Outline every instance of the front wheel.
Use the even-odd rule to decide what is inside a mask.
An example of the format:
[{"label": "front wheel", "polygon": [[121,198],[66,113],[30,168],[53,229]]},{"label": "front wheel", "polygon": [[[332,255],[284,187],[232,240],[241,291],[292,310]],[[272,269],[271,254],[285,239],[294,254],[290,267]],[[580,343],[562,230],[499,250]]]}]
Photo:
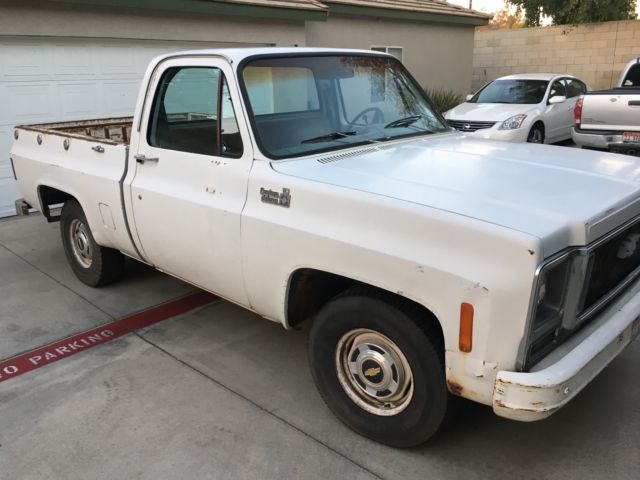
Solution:
[{"label": "front wheel", "polygon": [[528,143],[534,143],[543,144],[545,140],[545,135],[544,128],[540,123],[533,125],[528,135],[527,140]]},{"label": "front wheel", "polygon": [[116,250],[100,246],[95,242],[84,213],[79,203],[75,200],[69,200],[64,205],[61,213],[60,224],[62,241],[67,259],[73,271],[79,280],[88,285],[94,287],[108,284],[117,280],[121,277],[124,270],[124,256]]},{"label": "front wheel", "polygon": [[324,401],[336,416],[353,430],[378,442],[397,447],[410,447],[423,443],[439,429],[446,412],[448,395],[446,387],[441,348],[432,327],[434,319],[424,316],[389,297],[371,292],[354,292],[342,295],[325,306],[314,321],[310,334],[309,357],[312,375]]}]

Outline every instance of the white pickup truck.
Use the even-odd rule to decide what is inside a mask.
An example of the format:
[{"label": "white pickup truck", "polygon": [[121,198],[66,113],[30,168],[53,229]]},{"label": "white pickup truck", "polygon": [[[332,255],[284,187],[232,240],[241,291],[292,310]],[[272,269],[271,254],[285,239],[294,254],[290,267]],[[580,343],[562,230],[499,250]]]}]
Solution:
[{"label": "white pickup truck", "polygon": [[574,124],[571,135],[575,143],[584,148],[606,150],[617,153],[640,156],[640,57],[630,61],[622,71],[616,87],[608,90],[594,91],[585,92],[577,101],[574,108]]},{"label": "white pickup truck", "polygon": [[116,280],[123,272],[123,254],[217,294],[289,329],[310,318],[309,364],[320,393],[335,415],[360,434],[399,448],[419,444],[435,433],[445,416],[450,393],[489,405],[499,416],[526,421],[546,418],[573,398],[638,335],[640,298],[640,164],[632,158],[605,153],[468,138],[448,126],[404,67],[390,55],[362,51],[297,48],[194,51],[158,57],[148,66],[133,117],[17,127],[11,156],[25,205],[40,209],[48,221],[60,221],[62,240],[69,263],[80,280],[95,287]]}]

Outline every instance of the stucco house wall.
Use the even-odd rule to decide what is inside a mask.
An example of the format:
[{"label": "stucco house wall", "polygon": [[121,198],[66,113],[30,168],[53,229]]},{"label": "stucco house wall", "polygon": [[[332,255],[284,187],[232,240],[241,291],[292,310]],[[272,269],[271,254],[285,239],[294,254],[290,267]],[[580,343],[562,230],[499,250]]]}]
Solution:
[{"label": "stucco house wall", "polygon": [[53,2],[26,0],[3,0],[0,4],[0,36],[29,36],[119,38],[172,41],[219,42],[245,44],[261,44],[289,46],[297,44],[304,45],[305,39],[305,24],[303,20],[287,20],[276,18],[265,18],[204,15],[156,10],[89,5],[81,5]]},{"label": "stucco house wall", "polygon": [[373,46],[399,46],[403,48],[403,62],[421,84],[427,88],[451,89],[462,94],[469,93],[471,86],[474,38],[474,25],[441,24],[371,17],[357,17],[341,15],[330,15],[326,22],[307,21],[306,26],[306,46],[331,47],[348,47],[369,49]]}]

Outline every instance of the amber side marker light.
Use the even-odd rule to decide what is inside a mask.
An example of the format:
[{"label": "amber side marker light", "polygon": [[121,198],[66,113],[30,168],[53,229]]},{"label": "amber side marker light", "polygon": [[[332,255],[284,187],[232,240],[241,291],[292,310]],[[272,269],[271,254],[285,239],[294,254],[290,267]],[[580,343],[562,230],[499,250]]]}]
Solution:
[{"label": "amber side marker light", "polygon": [[468,303],[461,303],[460,316],[459,345],[460,351],[468,353],[472,351],[473,320],[474,314],[474,306]]}]

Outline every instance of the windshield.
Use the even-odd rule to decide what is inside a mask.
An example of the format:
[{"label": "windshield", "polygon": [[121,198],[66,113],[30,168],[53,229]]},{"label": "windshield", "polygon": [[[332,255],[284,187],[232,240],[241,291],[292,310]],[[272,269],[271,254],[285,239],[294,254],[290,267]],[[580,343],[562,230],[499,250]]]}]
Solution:
[{"label": "windshield", "polygon": [[490,83],[477,93],[474,96],[469,102],[472,103],[494,103],[517,104],[539,104],[543,99],[549,82],[544,80],[497,80]]},{"label": "windshield", "polygon": [[397,59],[374,56],[335,55],[270,58],[259,58],[246,63],[241,73],[245,97],[250,106],[251,119],[258,142],[264,154],[271,158],[286,158],[372,143],[382,142],[401,137],[432,134],[450,129],[435,111],[423,92],[408,75]]}]

